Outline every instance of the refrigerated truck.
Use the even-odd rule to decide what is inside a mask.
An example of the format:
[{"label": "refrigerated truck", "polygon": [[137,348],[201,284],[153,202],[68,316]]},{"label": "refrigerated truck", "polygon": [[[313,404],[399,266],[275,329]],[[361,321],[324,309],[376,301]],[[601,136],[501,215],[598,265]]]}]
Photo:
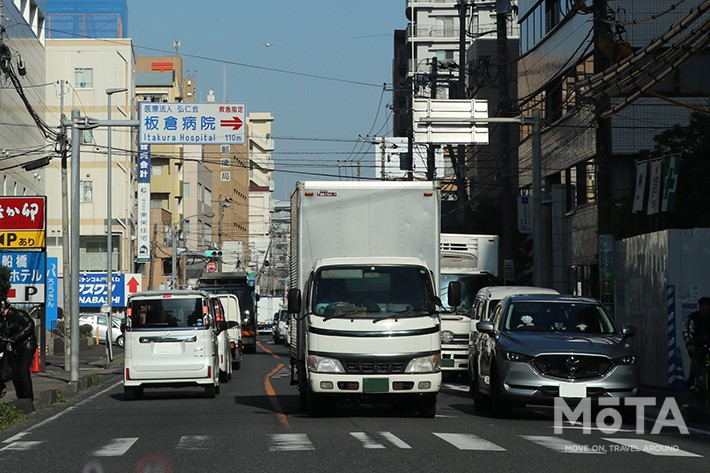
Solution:
[{"label": "refrigerated truck", "polygon": [[[498,257],[499,237],[495,235],[476,234],[442,233],[440,237],[441,250],[440,277],[441,296],[445,309],[441,314],[442,372],[466,376],[468,372],[468,356],[471,321],[470,311],[479,289],[496,284],[498,273]],[[448,283],[456,280],[460,284],[461,296],[460,305],[453,307],[447,305]]]},{"label": "refrigerated truck", "polygon": [[439,268],[440,192],[438,185],[431,182],[378,181],[374,182],[307,181],[296,184],[291,197],[292,228],[290,289],[288,295],[291,337],[291,383],[298,386],[301,405],[312,415],[320,415],[340,401],[391,402],[409,407],[421,417],[434,417],[436,409],[436,399],[441,383],[440,358],[441,353],[439,311],[442,304],[438,296]]}]

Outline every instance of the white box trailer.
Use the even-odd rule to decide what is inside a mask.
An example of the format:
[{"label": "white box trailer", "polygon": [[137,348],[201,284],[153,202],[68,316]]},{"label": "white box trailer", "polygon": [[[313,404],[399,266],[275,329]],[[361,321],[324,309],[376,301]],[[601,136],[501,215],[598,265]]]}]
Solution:
[{"label": "white box trailer", "polygon": [[434,416],[437,396],[441,384],[438,282],[439,278],[440,192],[438,185],[431,182],[343,182],[309,181],[298,183],[292,193],[291,284],[289,304],[292,351],[292,384],[298,384],[302,405],[314,416],[329,407],[330,402],[352,398],[360,400],[390,400],[397,395],[397,402],[407,399],[421,416]]}]

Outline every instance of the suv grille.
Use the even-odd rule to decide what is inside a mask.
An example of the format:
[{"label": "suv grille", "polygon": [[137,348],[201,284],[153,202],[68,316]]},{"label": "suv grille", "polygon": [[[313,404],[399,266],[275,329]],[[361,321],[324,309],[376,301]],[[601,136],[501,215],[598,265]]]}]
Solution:
[{"label": "suv grille", "polygon": [[577,380],[581,379],[596,378],[604,376],[613,366],[612,360],[606,357],[599,356],[577,355],[542,355],[536,357],[531,363],[534,368],[543,375],[556,378]]}]

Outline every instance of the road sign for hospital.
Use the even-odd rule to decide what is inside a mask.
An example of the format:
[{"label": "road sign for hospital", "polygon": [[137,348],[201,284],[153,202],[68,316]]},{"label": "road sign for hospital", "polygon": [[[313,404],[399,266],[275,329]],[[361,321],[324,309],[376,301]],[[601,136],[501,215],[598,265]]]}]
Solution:
[{"label": "road sign for hospital", "polygon": [[245,144],[245,112],[246,108],[244,104],[160,102],[139,102],[139,143],[144,144]]}]

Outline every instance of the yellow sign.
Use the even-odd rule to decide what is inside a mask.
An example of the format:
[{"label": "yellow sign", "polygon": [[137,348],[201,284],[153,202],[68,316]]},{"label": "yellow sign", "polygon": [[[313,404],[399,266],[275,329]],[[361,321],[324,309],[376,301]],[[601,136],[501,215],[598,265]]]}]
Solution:
[{"label": "yellow sign", "polygon": [[11,248],[15,249],[36,248],[45,248],[45,231],[40,230],[38,231],[30,231],[0,232],[0,248]]}]

